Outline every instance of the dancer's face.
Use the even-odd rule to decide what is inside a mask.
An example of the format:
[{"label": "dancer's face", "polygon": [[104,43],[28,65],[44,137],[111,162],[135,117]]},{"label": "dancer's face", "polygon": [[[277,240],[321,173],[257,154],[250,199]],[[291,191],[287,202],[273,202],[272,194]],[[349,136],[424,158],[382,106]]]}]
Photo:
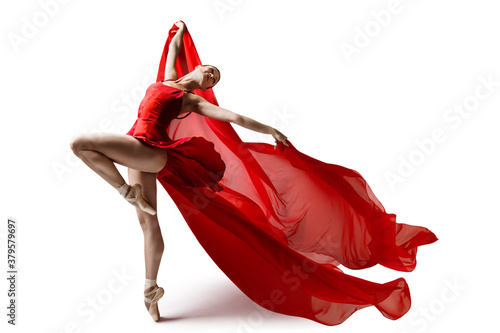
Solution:
[{"label": "dancer's face", "polygon": [[201,90],[205,90],[211,88],[217,84],[220,78],[220,74],[217,68],[214,67],[209,65],[198,65],[195,70],[196,70],[200,71],[202,75],[202,79],[200,88]]}]

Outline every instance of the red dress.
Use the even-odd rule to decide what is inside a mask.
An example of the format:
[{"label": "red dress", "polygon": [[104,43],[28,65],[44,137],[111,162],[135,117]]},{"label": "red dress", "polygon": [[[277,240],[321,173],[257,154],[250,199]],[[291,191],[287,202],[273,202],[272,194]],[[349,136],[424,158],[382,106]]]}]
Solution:
[{"label": "red dress", "polygon": [[[173,174],[183,181],[187,187],[208,187],[215,191],[219,191],[223,188],[218,182],[224,173],[225,165],[219,153],[214,150],[214,144],[201,137],[187,137],[176,140],[172,140],[167,133],[170,122],[177,118],[181,110],[182,102],[185,91],[166,85],[161,82],[156,82],[149,86],[139,108],[138,117],[132,127],[126,134],[136,137],[147,144],[166,149],[169,153],[165,167],[157,174],[160,179],[167,174]],[[190,113],[180,118],[186,118]]]},{"label": "red dress", "polygon": [[[417,247],[434,242],[438,239],[428,228],[396,222],[396,215],[387,213],[359,172],[338,165],[326,163],[299,152],[289,140],[289,147],[279,143],[277,149],[266,143],[243,142],[229,123],[204,117],[195,113],[182,120],[173,119],[183,94],[174,88],[160,86],[163,79],[169,44],[177,28],[174,24],[169,32],[160,63],[157,82],[148,89],[144,103],[168,102],[172,109],[154,121],[140,120],[130,134],[136,135],[147,143],[166,148],[176,161],[166,161],[170,165],[158,174],[158,179],[175,203],[197,239],[216,264],[237,287],[254,302],[269,310],[284,314],[307,318],[326,325],[336,325],[343,322],[357,310],[374,305],[387,319],[398,319],[410,309],[411,303],[409,287],[403,278],[379,284],[345,274],[338,265],[354,269],[363,269],[379,264],[398,271],[409,272],[415,268]],[[201,63],[190,34],[186,30],[176,66],[179,77],[185,75]],[[194,91],[211,103],[218,105],[212,90]],[[224,174],[219,180],[219,191],[204,185],[209,177],[218,180],[221,170]],[[199,170],[203,170],[201,177],[193,177]]]}]

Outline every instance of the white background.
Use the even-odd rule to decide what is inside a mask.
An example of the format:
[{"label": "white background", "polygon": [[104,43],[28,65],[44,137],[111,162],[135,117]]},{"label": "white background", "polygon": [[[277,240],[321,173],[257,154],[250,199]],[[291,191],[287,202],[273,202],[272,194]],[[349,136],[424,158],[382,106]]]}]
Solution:
[{"label": "white background", "polygon": [[[500,26],[496,1],[301,1],[228,0],[212,1],[81,1],[30,0],[13,2],[2,1],[0,12],[2,39],[0,103],[2,131],[1,150],[1,265],[6,270],[6,220],[11,216],[18,222],[18,327],[6,325],[7,281],[0,283],[2,330],[29,332],[71,332],[71,325],[81,332],[137,331],[202,332],[358,332],[365,330],[400,333],[484,330],[496,325],[499,293],[494,272],[498,262],[498,169],[500,87],[498,83],[466,118],[446,113],[455,105],[474,101],[476,92],[488,93],[479,78],[500,82],[498,33]],[[169,27],[179,19],[185,20],[202,60],[221,69],[221,81],[214,90],[221,106],[279,128],[300,151],[325,162],[343,165],[361,172],[389,213],[398,215],[398,222],[428,227],[438,236],[439,242],[419,248],[417,269],[409,274],[378,267],[349,273],[380,283],[404,276],[412,293],[412,309],[398,321],[386,320],[373,306],[359,311],[338,327],[328,327],[306,319],[271,313],[257,306],[236,288],[203,251],[165,191],[158,182],[158,213],[166,247],[157,282],[167,292],[160,302],[162,321],[154,324],[143,306],[142,295],[144,279],[143,236],[133,208],[118,193],[73,155],[68,145],[75,134],[95,130],[125,134],[132,127],[145,87],[153,82]],[[423,152],[415,142],[428,142],[434,130],[441,129],[444,138]],[[235,128],[245,141],[273,142],[272,138]],[[381,27],[373,14],[392,8],[391,2],[399,5]],[[122,290],[111,294],[108,289],[118,273],[130,278],[114,285]],[[107,303],[94,312],[87,302],[96,296]],[[413,158],[413,169],[402,176],[401,161]],[[359,31],[371,29],[366,45],[360,45]],[[358,52],[346,57],[341,45],[357,46]],[[401,176],[401,181],[390,187],[386,173]],[[126,179],[126,168],[118,166]],[[25,28],[34,23],[37,30]]]}]

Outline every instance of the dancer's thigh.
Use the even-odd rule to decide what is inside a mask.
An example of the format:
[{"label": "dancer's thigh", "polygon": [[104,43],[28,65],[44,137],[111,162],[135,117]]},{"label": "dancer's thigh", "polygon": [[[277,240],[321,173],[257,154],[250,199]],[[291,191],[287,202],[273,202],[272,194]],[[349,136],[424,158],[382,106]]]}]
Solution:
[{"label": "dancer's thigh", "polygon": [[159,172],[165,165],[167,158],[167,152],[163,149],[149,145],[129,135],[110,133],[91,133],[82,135],[73,140],[72,145],[75,149],[98,151],[109,158],[114,162],[119,164],[136,170],[153,173]]}]

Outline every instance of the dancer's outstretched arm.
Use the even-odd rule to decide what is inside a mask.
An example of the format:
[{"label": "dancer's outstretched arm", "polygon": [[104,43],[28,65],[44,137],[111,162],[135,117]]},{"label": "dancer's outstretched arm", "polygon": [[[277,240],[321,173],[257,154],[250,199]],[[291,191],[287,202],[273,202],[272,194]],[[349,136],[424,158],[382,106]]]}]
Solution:
[{"label": "dancer's outstretched arm", "polygon": [[183,21],[179,21],[174,24],[179,28],[170,43],[166,61],[165,70],[165,79],[178,80],[178,74],[176,70],[175,63],[176,65],[177,56],[180,50],[182,45],[183,35],[187,28]]},{"label": "dancer's outstretched arm", "polygon": [[210,103],[200,96],[193,94],[184,94],[189,110],[199,114],[210,118],[234,123],[238,125],[254,131],[271,135],[275,138],[276,142],[280,141],[286,146],[288,146],[287,137],[275,128],[261,123],[248,117],[233,112]]}]

